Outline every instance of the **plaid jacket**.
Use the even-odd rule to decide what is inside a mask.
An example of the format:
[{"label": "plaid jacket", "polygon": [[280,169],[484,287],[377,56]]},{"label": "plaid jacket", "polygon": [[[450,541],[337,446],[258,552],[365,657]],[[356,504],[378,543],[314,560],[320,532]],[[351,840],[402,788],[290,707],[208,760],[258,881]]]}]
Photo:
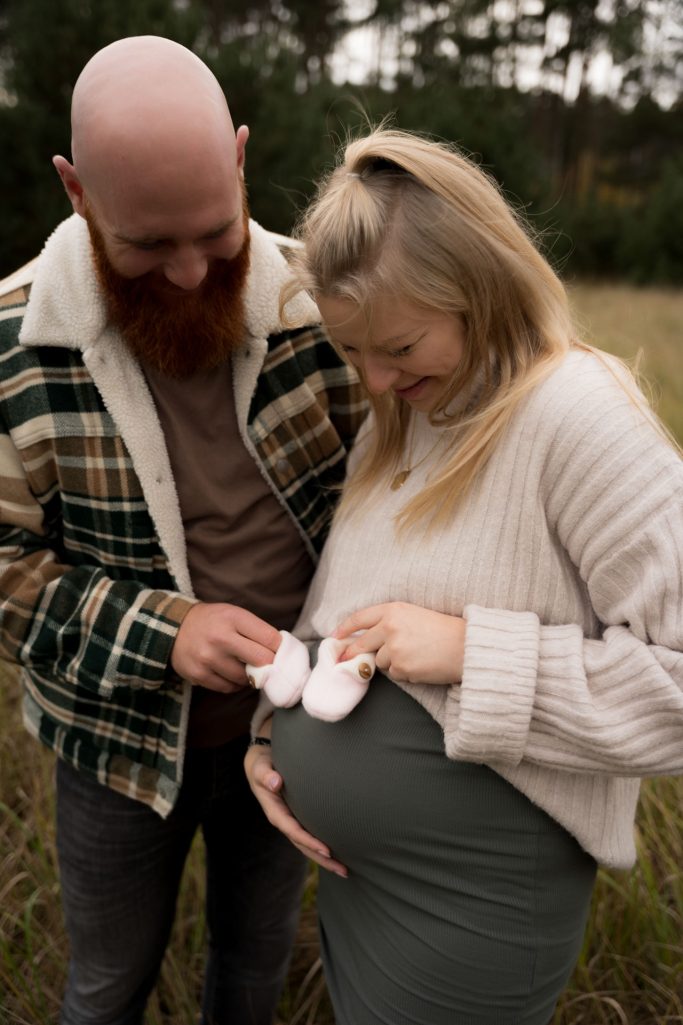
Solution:
[{"label": "plaid jacket", "polygon": [[[75,215],[58,227],[41,254],[30,289],[19,289],[0,302],[0,656],[22,666],[25,723],[32,733],[77,768],[167,815],[176,799],[181,776],[191,685],[175,680],[167,665],[179,624],[193,601],[180,511],[162,431],[144,377],[107,320],[93,268],[86,225]],[[315,557],[322,545],[333,510],[335,486],[342,479],[347,451],[365,412],[354,374],[337,356],[318,325],[315,305],[301,295],[287,312],[295,326],[283,331],[278,314],[279,290],[288,272],[285,260],[269,233],[252,223],[251,267],[246,294],[248,340],[232,361],[236,408],[241,438]]]}]

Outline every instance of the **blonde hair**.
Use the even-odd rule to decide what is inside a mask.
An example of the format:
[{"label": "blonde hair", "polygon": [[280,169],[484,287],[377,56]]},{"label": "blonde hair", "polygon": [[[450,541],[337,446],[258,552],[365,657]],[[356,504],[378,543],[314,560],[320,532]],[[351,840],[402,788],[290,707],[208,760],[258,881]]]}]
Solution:
[{"label": "blonde hair", "polygon": [[[453,432],[452,451],[437,474],[407,506],[399,518],[401,527],[426,519],[434,523],[447,518],[483,468],[521,399],[558,363],[573,344],[574,331],[565,288],[531,240],[530,235],[493,180],[472,161],[451,147],[403,132],[381,128],[347,145],[339,164],[320,184],[317,196],[304,215],[296,231],[304,245],[294,258],[294,281],[282,295],[282,307],[302,287],[312,295],[348,299],[367,311],[377,295],[392,295],[419,307],[459,315],[465,327],[464,353],[450,385],[429,418]],[[411,411],[390,393],[370,397],[377,429],[345,490],[342,508],[353,507],[358,496],[400,465]],[[457,393],[475,389],[473,403],[451,414],[447,410]]]}]

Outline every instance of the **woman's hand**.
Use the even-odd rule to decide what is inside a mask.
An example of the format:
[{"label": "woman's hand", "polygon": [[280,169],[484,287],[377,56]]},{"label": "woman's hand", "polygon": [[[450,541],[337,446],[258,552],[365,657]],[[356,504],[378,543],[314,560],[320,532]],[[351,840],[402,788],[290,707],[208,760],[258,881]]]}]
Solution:
[{"label": "woman's hand", "polygon": [[[249,785],[260,804],[269,822],[278,829],[307,857],[322,867],[343,877],[349,875],[346,867],[332,858],[328,847],[306,831],[291,813],[280,793],[284,784],[282,777],[273,768],[269,745],[253,745],[246,753],[244,765]],[[261,730],[262,736],[268,733],[269,721]]]},{"label": "woman's hand", "polygon": [[[376,667],[396,679],[412,683],[448,685],[460,682],[462,678],[466,621],[460,617],[447,615],[404,602],[391,602],[362,609],[348,617],[335,629],[334,636],[341,639],[350,638],[349,644],[339,660],[346,660],[362,653],[376,652]],[[351,637],[359,631],[364,631],[358,637]]]}]

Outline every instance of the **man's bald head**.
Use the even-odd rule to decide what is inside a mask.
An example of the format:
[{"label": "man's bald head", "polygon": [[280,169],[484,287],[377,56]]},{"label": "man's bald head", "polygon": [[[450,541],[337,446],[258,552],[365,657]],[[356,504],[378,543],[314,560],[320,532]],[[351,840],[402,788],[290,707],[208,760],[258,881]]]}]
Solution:
[{"label": "man's bald head", "polygon": [[[191,269],[188,261],[198,242],[217,234],[222,226],[238,225],[229,252],[217,254],[229,259],[242,243],[243,165],[248,131],[244,125],[235,133],[225,97],[214,75],[195,54],[173,41],[150,35],[119,40],[98,52],[85,66],[74,88],[72,107],[72,164],[62,156],[53,159],[75,211],[83,216],[88,212],[97,221],[113,264],[123,275],[133,277],[156,270],[187,289],[202,272],[197,260]],[[149,251],[148,241],[165,243],[164,261],[129,260],[138,250]]]},{"label": "man's bald head", "polygon": [[148,160],[177,159],[182,151],[199,160],[236,161],[235,133],[223,92],[211,71],[195,54],[179,44],[161,37],[143,36],[119,40],[100,51],[85,66],[75,86],[72,104],[72,150],[74,167],[84,188],[92,192],[116,186],[118,177],[145,172]]}]

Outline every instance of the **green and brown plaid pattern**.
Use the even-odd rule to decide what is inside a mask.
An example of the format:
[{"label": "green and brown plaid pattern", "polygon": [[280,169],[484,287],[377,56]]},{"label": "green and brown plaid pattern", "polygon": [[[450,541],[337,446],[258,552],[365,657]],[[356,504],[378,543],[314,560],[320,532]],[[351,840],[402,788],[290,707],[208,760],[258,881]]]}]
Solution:
[{"label": "green and brown plaid pattern", "polygon": [[[24,348],[17,345],[24,295],[13,295],[14,304],[0,306],[0,656],[24,666],[26,723],[31,732],[73,765],[114,787],[167,813],[177,793],[182,686],[166,668],[177,629],[191,602],[178,593],[156,534],[132,460],[78,352],[59,348]],[[354,378],[317,327],[273,335],[249,414],[248,433],[266,472],[317,552],[326,536],[350,445],[365,412]]]}]

